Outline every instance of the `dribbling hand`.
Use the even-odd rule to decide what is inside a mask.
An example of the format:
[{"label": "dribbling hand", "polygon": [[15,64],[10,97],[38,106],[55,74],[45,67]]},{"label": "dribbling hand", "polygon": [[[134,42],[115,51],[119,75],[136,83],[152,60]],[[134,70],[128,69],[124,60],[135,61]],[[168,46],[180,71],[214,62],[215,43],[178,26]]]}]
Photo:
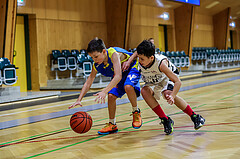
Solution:
[{"label": "dribbling hand", "polygon": [[106,93],[102,92],[100,92],[95,94],[92,96],[97,96],[95,100],[95,102],[99,103],[103,104],[101,103],[105,103],[105,101]]},{"label": "dribbling hand", "polygon": [[75,103],[68,107],[68,109],[70,109],[78,105],[82,107],[82,105],[80,101],[76,101]]}]

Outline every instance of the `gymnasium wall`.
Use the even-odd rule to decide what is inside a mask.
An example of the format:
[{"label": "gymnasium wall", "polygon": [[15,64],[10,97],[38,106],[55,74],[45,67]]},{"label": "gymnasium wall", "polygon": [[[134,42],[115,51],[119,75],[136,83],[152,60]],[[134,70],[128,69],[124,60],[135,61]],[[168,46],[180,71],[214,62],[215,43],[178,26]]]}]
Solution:
[{"label": "gymnasium wall", "polygon": [[213,25],[212,16],[197,14],[195,14],[194,22],[193,35],[192,43],[192,47],[214,47],[213,30]]},{"label": "gymnasium wall", "polygon": [[[33,14],[29,20],[30,22],[30,52],[38,57],[32,57],[32,59],[38,59],[38,63],[31,60],[31,64],[34,70],[38,70],[39,86],[37,80],[33,80],[32,86],[36,89],[47,85],[47,79],[54,79],[54,73],[50,71],[50,62],[49,55],[51,52],[51,50],[57,49],[61,50],[66,49],[86,49],[88,42],[96,36],[101,38],[107,42],[107,32],[105,10],[105,0],[49,0],[34,1],[26,0],[26,5],[22,7],[18,7],[17,14]],[[34,74],[37,72],[30,71]],[[36,31],[35,29],[31,27],[36,27]]]},{"label": "gymnasium wall", "polygon": [[[18,7],[17,12],[19,14],[29,14],[29,20],[30,47],[31,59],[31,68],[32,86],[34,90],[47,86],[47,80],[55,78],[55,74],[50,69],[50,58],[51,50],[57,49],[61,50],[66,49],[82,49],[87,47],[88,42],[96,36],[102,38],[105,42],[107,47],[109,46],[108,42],[109,26],[111,26],[111,22],[107,22],[106,11],[111,20],[111,12],[105,7],[109,5],[104,0],[43,0],[39,1],[33,0],[25,0],[26,4],[22,7]],[[156,47],[159,47],[159,31],[158,24],[167,25],[168,46],[168,50],[176,51],[176,39],[175,28],[174,9],[170,9],[141,4],[137,3],[137,1],[131,0],[131,10],[127,43],[126,48],[135,48],[143,39],[154,38]],[[209,15],[195,14],[193,18],[194,23],[192,35],[192,47],[214,47],[213,24],[213,16]],[[164,20],[158,16],[165,12],[169,12],[170,20]],[[65,71],[58,74],[61,77],[69,77],[69,72]],[[240,39],[239,31],[235,34],[235,39]],[[117,29],[118,34],[122,33],[123,30]],[[233,45],[239,47],[238,43]],[[121,44],[122,44],[122,41],[116,41]],[[112,23],[112,28],[116,27]]]},{"label": "gymnasium wall", "polygon": [[[131,48],[136,48],[139,43],[144,39],[154,38],[156,47],[158,48],[159,46],[159,31],[158,26],[159,24],[173,26],[171,27],[170,27],[172,32],[174,29],[174,15],[173,10],[168,9],[164,8],[149,6],[133,3],[132,9],[130,26],[129,41],[128,47]],[[165,12],[168,12],[169,14],[170,19],[168,20],[164,20],[158,16]],[[170,37],[167,37],[172,40],[173,44],[174,42],[174,33],[169,33]],[[169,45],[173,47],[175,46],[173,45]]]}]

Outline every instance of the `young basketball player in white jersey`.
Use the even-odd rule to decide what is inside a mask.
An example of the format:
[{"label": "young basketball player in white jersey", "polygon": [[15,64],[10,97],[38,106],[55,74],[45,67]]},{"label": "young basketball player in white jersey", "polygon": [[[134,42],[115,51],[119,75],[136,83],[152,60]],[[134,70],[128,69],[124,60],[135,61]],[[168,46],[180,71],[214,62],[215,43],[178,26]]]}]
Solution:
[{"label": "young basketball player in white jersey", "polygon": [[164,112],[161,108],[158,102],[156,101],[160,99],[160,92],[170,105],[174,104],[184,112],[190,116],[194,124],[194,128],[197,130],[204,125],[205,119],[200,115],[194,112],[186,101],[177,95],[181,86],[181,82],[178,76],[179,72],[175,65],[168,60],[166,56],[162,55],[155,54],[155,48],[154,44],[147,40],[145,40],[140,44],[138,45],[137,50],[130,58],[123,68],[124,69],[128,68],[128,62],[131,63],[131,60],[135,59],[138,55],[139,61],[139,70],[145,83],[141,91],[142,96],[146,102],[151,108],[159,117],[161,120],[161,122],[164,126],[164,132],[167,134],[172,134],[174,122],[170,117],[166,116]]}]

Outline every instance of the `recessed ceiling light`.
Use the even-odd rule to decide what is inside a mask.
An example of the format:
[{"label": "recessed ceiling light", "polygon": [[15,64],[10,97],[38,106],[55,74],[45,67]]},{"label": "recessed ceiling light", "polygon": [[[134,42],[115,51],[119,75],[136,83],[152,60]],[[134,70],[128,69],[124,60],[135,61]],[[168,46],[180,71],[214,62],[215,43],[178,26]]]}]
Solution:
[{"label": "recessed ceiling light", "polygon": [[156,0],[157,5],[160,7],[164,7],[163,2],[162,4],[161,0]]},{"label": "recessed ceiling light", "polygon": [[205,8],[209,9],[217,5],[218,3],[219,5],[219,1],[215,1],[213,2],[205,7]]}]

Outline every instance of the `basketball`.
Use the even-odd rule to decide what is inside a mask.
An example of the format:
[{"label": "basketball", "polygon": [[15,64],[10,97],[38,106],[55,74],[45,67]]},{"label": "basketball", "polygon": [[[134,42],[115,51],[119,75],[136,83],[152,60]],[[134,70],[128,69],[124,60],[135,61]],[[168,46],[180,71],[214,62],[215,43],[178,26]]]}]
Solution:
[{"label": "basketball", "polygon": [[75,131],[77,133],[85,133],[89,131],[91,129],[92,125],[92,119],[90,115],[86,112],[85,112],[79,111],[81,112],[77,112],[72,115],[70,119],[70,125],[73,131]]}]

